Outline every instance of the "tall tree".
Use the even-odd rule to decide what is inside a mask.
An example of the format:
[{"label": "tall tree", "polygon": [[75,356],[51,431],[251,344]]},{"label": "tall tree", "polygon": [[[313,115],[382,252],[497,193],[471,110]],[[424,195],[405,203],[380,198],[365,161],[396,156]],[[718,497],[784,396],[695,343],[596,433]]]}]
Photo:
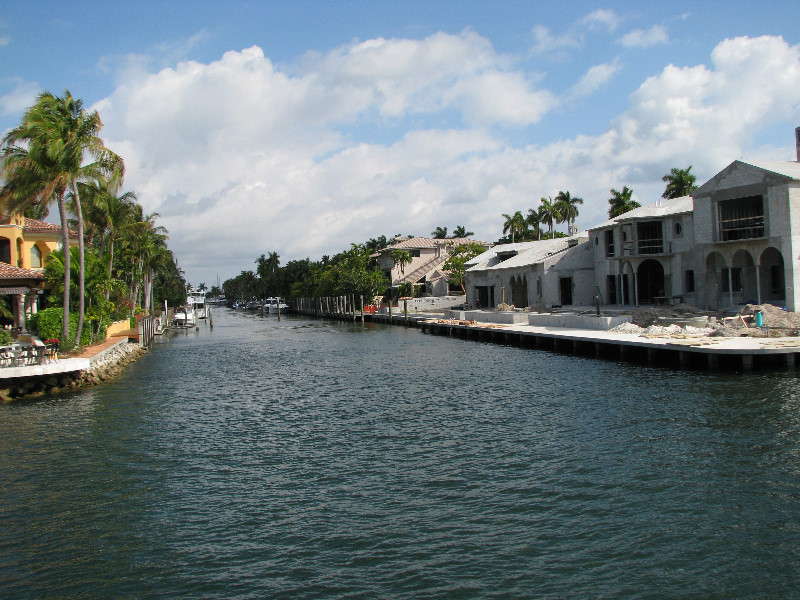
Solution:
[{"label": "tall tree", "polygon": [[436,227],[436,228],[431,234],[434,239],[445,239],[447,236],[447,228],[445,227]]},{"label": "tall tree", "polygon": [[583,199],[579,197],[572,197],[569,191],[559,191],[559,192],[555,199],[562,217],[567,224],[567,234],[571,235],[571,228],[579,214],[578,204],[583,204]]},{"label": "tall tree", "polygon": [[528,209],[528,214],[526,218],[526,222],[530,227],[534,235],[537,239],[541,240],[541,218],[538,210]]},{"label": "tall tree", "polygon": [[527,231],[527,222],[521,211],[516,211],[513,215],[505,214],[501,214],[505,219],[503,227],[503,233],[506,234],[510,233],[512,239],[512,243],[515,243],[516,237],[521,236]]},{"label": "tall tree", "polygon": [[611,196],[608,201],[610,206],[608,213],[609,218],[614,218],[641,206],[640,204],[631,198],[633,190],[624,185],[622,192],[612,188],[610,191]]},{"label": "tall tree", "polygon": [[475,242],[461,244],[456,246],[449,251],[449,256],[443,266],[443,270],[448,274],[450,282],[460,285],[462,292],[466,293],[465,286],[465,277],[466,263],[473,258],[483,253],[486,249],[482,245]]},{"label": "tall tree", "polygon": [[555,224],[563,222],[563,216],[560,208],[557,202],[553,201],[552,197],[548,198],[543,197],[540,199],[539,214],[540,222],[544,223],[548,225],[549,236],[552,240],[554,236],[554,228]]},{"label": "tall tree", "polygon": [[[69,226],[67,217],[66,194],[70,193],[75,204],[78,228],[80,272],[79,279],[79,324],[76,343],[78,343],[84,316],[84,270],[83,219],[78,183],[93,180],[116,169],[122,171],[122,162],[116,154],[106,149],[98,134],[102,124],[97,113],[84,110],[81,100],[73,98],[68,90],[62,97],[57,97],[47,91],[39,95],[35,104],[26,111],[19,126],[11,130],[4,138],[2,175],[5,183],[0,194],[0,201],[6,211],[14,213],[53,202],[58,202],[61,223],[63,248],[70,248]],[[67,340],[69,333],[70,252],[65,252],[62,340]]]},{"label": "tall tree", "polygon": [[454,239],[467,238],[470,236],[474,235],[474,232],[465,230],[467,229],[463,225],[459,225],[455,227],[451,236]]},{"label": "tall tree", "polygon": [[667,184],[664,192],[661,198],[670,199],[677,198],[690,195],[693,191],[697,189],[696,182],[696,177],[690,173],[692,166],[692,165],[685,169],[672,168],[670,172],[662,177],[662,181]]}]

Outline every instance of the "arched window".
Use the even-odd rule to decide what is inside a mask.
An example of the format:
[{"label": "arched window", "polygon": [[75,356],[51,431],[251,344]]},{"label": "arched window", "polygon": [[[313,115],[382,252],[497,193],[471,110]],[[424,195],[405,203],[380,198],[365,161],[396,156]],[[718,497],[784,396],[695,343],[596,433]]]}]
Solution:
[{"label": "arched window", "polygon": [[31,268],[42,268],[42,255],[41,251],[38,246],[34,245],[31,249],[31,254],[30,258]]},{"label": "arched window", "polygon": [[11,249],[10,240],[7,238],[0,238],[0,262],[10,264],[11,260]]}]

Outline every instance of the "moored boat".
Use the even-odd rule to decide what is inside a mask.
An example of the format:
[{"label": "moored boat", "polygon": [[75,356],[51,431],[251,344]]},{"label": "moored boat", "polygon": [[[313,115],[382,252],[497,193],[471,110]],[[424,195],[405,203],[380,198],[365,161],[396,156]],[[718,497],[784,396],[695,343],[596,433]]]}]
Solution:
[{"label": "moored boat", "polygon": [[288,305],[283,302],[280,298],[271,297],[266,299],[264,306],[264,310],[269,313],[274,313],[283,312],[288,309]]}]

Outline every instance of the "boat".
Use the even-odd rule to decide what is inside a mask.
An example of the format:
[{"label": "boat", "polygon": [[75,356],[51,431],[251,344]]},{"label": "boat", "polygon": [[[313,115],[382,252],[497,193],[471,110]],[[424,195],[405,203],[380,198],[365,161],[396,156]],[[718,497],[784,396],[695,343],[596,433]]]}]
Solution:
[{"label": "boat", "polygon": [[175,327],[191,327],[196,324],[196,320],[194,312],[189,306],[181,306],[176,308],[173,318],[173,323]]},{"label": "boat", "polygon": [[272,313],[284,312],[288,307],[287,303],[286,305],[280,298],[271,297],[266,299],[264,306],[265,312]]},{"label": "boat", "polygon": [[221,296],[217,297],[216,304],[219,306],[227,306],[227,300],[225,296]]},{"label": "boat", "polygon": [[251,299],[251,300],[247,302],[246,307],[247,310],[259,310],[262,306],[260,301],[256,299]]},{"label": "boat", "polygon": [[205,292],[200,290],[190,289],[187,296],[187,307],[192,309],[197,319],[204,319],[207,317],[206,298]]}]

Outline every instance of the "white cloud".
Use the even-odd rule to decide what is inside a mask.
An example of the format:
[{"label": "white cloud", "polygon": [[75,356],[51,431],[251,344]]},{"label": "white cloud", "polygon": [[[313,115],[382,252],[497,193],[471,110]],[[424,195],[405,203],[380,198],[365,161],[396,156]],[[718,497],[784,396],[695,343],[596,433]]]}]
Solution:
[{"label": "white cloud", "polygon": [[[586,227],[604,219],[609,188],[629,185],[644,203],[660,197],[660,177],[672,167],[692,165],[701,180],[747,151],[754,132],[780,119],[799,120],[800,52],[779,37],[739,38],[722,41],[713,51],[709,66],[668,66],[642,83],[630,97],[630,106],[600,134],[514,148],[501,139],[509,127],[523,128],[546,116],[556,103],[548,90],[535,87],[536,76],[512,67],[508,58],[497,54],[486,39],[467,31],[459,36],[441,34],[420,40],[371,40],[304,57],[292,74],[279,69],[256,47],[229,53],[211,64],[187,62],[121,83],[110,97],[98,103],[107,143],[125,158],[130,188],[136,189],[146,211],[160,211],[174,250],[192,283],[224,279],[252,267],[257,255],[276,249],[285,260],[330,254],[380,234],[408,233],[425,236],[436,227],[462,224],[489,242],[500,236],[500,213],[536,206],[539,198],[567,189],[585,199],[578,224]],[[613,63],[592,66],[573,89],[573,93],[589,93],[610,80],[618,67]]]},{"label": "white cloud", "polygon": [[536,55],[557,53],[566,49],[572,49],[579,48],[581,44],[580,36],[572,32],[568,32],[558,36],[552,35],[547,27],[540,25],[535,25],[532,29],[532,33],[534,40],[534,45],[530,51]]},{"label": "white cloud", "polygon": [[572,98],[575,98],[589,95],[601,88],[623,67],[616,61],[611,63],[605,63],[592,66],[571,89],[568,96]]},{"label": "white cloud", "polygon": [[619,18],[613,10],[607,9],[598,9],[584,17],[581,21],[589,30],[604,29],[609,32],[614,32],[619,24]]},{"label": "white cloud", "polygon": [[0,114],[5,115],[11,115],[22,112],[34,103],[36,97],[41,91],[37,83],[31,81],[27,81],[16,78],[13,80],[14,88],[7,93],[0,96]]},{"label": "white cloud", "polygon": [[661,25],[655,25],[646,30],[639,29],[633,30],[620,38],[619,43],[624,46],[630,48],[644,48],[651,47],[655,45],[667,43],[669,39],[667,31],[665,27]]}]

